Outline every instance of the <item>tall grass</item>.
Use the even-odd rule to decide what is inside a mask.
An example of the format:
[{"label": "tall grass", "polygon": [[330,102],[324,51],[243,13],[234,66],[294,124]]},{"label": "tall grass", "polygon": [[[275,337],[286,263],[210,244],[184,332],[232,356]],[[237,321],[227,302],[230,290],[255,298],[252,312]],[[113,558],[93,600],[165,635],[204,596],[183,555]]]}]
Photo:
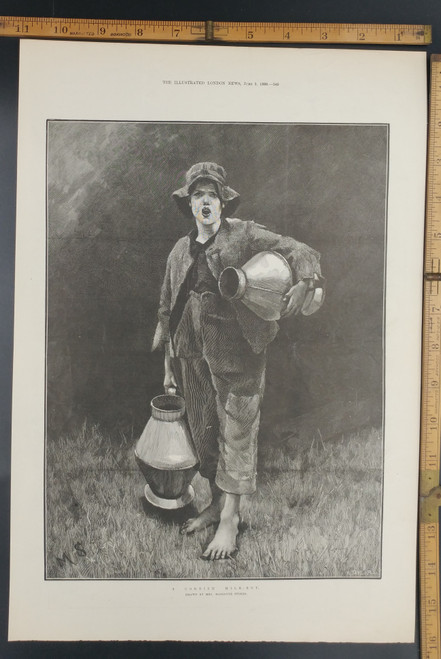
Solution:
[{"label": "tall grass", "polygon": [[281,448],[266,447],[260,454],[258,488],[256,495],[242,497],[239,551],[234,559],[214,562],[200,561],[200,555],[215,533],[213,527],[191,536],[179,535],[180,524],[209,501],[207,482],[197,474],[193,482],[197,495],[191,506],[179,511],[162,511],[151,506],[143,496],[145,482],[134,461],[133,442],[122,436],[118,445],[96,427],[85,424],[77,435],[47,440],[46,506],[46,572],[48,578],[90,578],[135,579],[158,578],[288,578],[379,577],[381,569],[382,446],[380,431],[370,428],[325,444],[314,442],[310,449],[296,455],[288,454]]}]

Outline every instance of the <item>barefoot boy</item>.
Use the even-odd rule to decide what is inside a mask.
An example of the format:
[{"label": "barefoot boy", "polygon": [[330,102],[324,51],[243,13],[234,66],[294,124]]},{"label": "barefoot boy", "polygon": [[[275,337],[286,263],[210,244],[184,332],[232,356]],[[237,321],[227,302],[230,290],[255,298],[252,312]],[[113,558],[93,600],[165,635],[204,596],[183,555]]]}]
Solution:
[{"label": "barefoot boy", "polygon": [[256,487],[257,444],[261,403],[264,390],[266,347],[274,338],[278,330],[277,322],[262,320],[239,301],[228,302],[220,296],[217,281],[226,266],[241,267],[257,252],[268,250],[278,251],[289,261],[296,284],[287,292],[284,316],[297,313],[301,310],[306,294],[320,277],[319,255],[313,249],[289,237],[280,236],[253,222],[230,218],[239,204],[239,194],[226,184],[226,173],[223,167],[211,162],[194,164],[187,172],[186,185],[173,193],[179,209],[194,221],[194,229],[178,241],[169,255],[161,295],[158,322],[152,349],[163,347],[165,351],[165,367],[164,388],[179,387],[185,398],[190,429],[200,462],[200,474],[209,480],[213,500],[197,517],[188,520],[181,529],[181,533],[190,533],[218,523],[214,538],[203,553],[204,558],[213,560],[228,558],[236,551],[241,494],[253,494]]}]

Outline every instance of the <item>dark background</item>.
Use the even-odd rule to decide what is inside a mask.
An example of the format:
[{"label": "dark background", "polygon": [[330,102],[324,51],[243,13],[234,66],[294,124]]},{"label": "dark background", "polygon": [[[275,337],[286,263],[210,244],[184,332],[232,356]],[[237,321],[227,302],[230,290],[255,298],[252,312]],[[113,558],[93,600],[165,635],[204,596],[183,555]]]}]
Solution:
[{"label": "dark background", "polygon": [[348,431],[347,423],[360,424],[354,406],[362,400],[371,413],[366,421],[380,426],[382,399],[382,357],[384,242],[388,133],[387,126],[127,123],[51,121],[48,132],[48,431],[55,435],[81,427],[85,419],[105,426],[118,438],[120,431],[138,436],[147,420],[149,400],[162,391],[163,355],[149,350],[157,320],[159,292],[168,255],[178,238],[193,228],[193,221],[182,216],[170,194],[184,183],[186,171],[193,162],[211,159],[226,166],[230,184],[242,194],[237,217],[256,220],[279,233],[293,236],[322,253],[322,268],[328,282],[325,306],[316,315],[282,320],[279,336],[269,350],[267,386],[262,421],[261,442],[272,436],[266,429],[289,418],[295,430],[295,417],[330,404],[341,419],[329,418],[329,429],[321,427],[322,436]]},{"label": "dark background", "polygon": [[[18,40],[0,39],[0,246],[2,318],[0,340],[2,350],[0,388],[1,459],[0,464],[1,490],[0,532],[4,540],[0,543],[1,611],[1,636],[0,657],[110,657],[129,656],[176,657],[181,656],[204,657],[209,653],[212,657],[299,657],[303,659],[322,657],[343,658],[418,658],[418,643],[403,645],[382,645],[230,644],[208,644],[110,643],[22,643],[6,644],[7,629],[9,465],[10,455],[10,420],[12,353],[13,289],[17,96]],[[123,3],[118,0],[80,1],[73,2],[52,0],[0,0],[0,15],[108,18],[137,18],[141,19],[259,21],[406,23],[427,23],[433,25],[433,44],[426,49],[428,53],[441,53],[441,7],[438,0],[371,0],[357,3],[350,0],[274,0],[270,3],[250,0],[217,2],[194,0],[184,3],[180,0],[161,2],[127,0]]]}]

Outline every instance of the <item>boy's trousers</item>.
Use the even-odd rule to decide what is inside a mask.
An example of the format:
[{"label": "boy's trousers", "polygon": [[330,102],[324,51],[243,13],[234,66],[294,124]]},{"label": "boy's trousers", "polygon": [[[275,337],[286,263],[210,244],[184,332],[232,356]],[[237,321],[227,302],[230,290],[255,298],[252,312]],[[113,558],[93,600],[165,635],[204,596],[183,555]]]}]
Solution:
[{"label": "boy's trousers", "polygon": [[242,334],[231,305],[214,293],[206,292],[199,294],[191,291],[173,338],[173,369],[186,403],[187,415],[191,433],[199,459],[201,475],[212,480],[224,491],[236,494],[252,494],[256,489],[257,443],[260,415],[260,407],[264,390],[266,355],[264,350],[258,354],[254,353]]}]

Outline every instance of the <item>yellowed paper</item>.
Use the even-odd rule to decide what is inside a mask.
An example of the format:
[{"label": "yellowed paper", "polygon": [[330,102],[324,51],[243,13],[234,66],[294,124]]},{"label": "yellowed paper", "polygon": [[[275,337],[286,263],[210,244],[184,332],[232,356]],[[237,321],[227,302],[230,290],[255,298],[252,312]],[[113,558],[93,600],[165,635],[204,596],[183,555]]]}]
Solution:
[{"label": "yellowed paper", "polygon": [[[15,312],[12,468],[11,580],[9,639],[13,640],[191,640],[371,642],[412,642],[414,638],[420,374],[420,341],[426,133],[426,62],[424,53],[327,50],[33,42],[21,43],[18,166],[16,295]],[[326,126],[383,126],[387,137],[384,224],[386,230],[383,363],[384,403],[382,422],[384,454],[381,505],[381,565],[376,574],[341,572],[331,578],[320,572],[291,578],[278,577],[280,566],[275,568],[276,578],[221,578],[199,579],[110,577],[102,579],[48,577],[45,538],[45,479],[47,303],[47,221],[54,198],[50,188],[54,171],[51,132],[60,122],[101,122],[108,126],[108,140],[114,139],[113,124],[165,124]],[[330,213],[326,231],[334,232],[339,219],[331,214],[333,194],[345,195],[344,179],[336,193],[330,186],[321,214]],[[79,562],[88,549],[83,538],[74,538],[65,551],[72,562]],[[174,180],[164,177],[164,198],[177,188],[177,177],[193,163],[178,161]],[[371,283],[363,278],[363,256],[350,277],[359,281],[359,295],[362,299]],[[342,239],[341,260],[361,240],[359,232]],[[338,166],[329,149],[321,154],[329,171]],[[353,208],[354,218],[361,212],[359,195],[345,202]],[[233,168],[254,166],[242,153]],[[53,565],[68,563],[61,552],[51,559]],[[97,173],[84,171],[84,187]],[[273,187],[267,193],[269,205],[279,191]],[[372,182],[367,176],[358,186],[368,188]],[[327,304],[332,304],[333,290],[328,290]],[[180,235],[170,235],[170,248]],[[72,144],[67,140],[63,149],[68,152]],[[350,510],[352,492],[346,493]],[[209,159],[206,150],[199,159]],[[255,188],[265,185],[259,178]],[[309,213],[306,201],[302,213]]]}]

